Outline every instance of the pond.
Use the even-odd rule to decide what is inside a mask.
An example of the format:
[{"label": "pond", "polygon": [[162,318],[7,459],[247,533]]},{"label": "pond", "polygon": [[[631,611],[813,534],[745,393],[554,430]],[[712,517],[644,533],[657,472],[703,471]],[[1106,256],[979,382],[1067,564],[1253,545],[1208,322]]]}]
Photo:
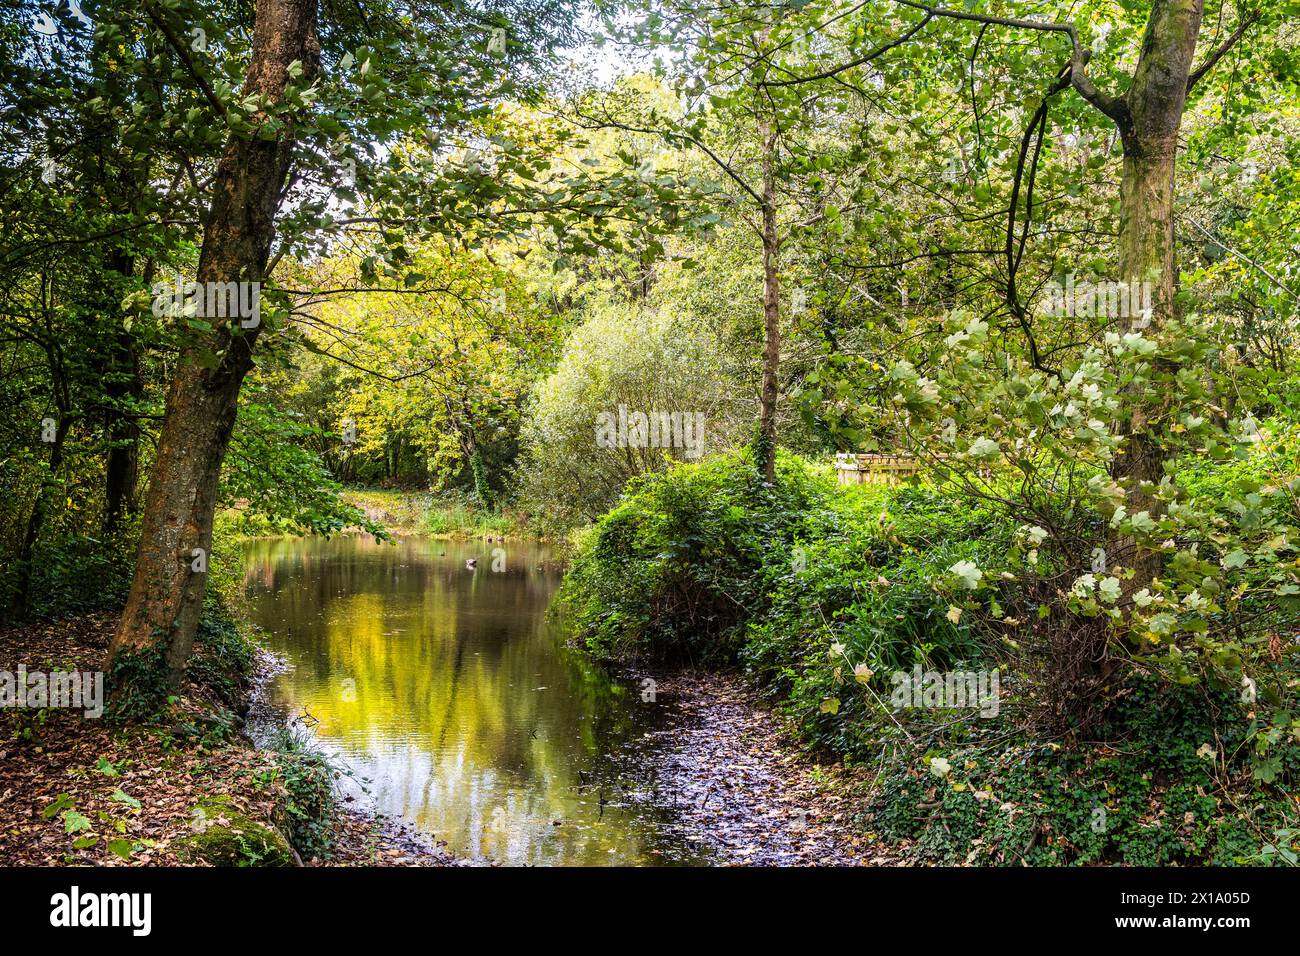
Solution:
[{"label": "pond", "polygon": [[531,543],[454,542],[417,537],[384,544],[366,536],[255,540],[244,547],[244,581],[254,621],[264,629],[267,646],[288,665],[266,689],[273,709],[308,725],[319,744],[353,773],[343,785],[378,809],[442,840],[460,857],[512,865],[647,865],[700,863],[694,851],[667,834],[654,800],[630,800],[620,786],[628,761],[654,727],[656,709],[645,705],[638,680],[611,676],[565,644],[563,631],[545,614],[560,580],[547,549]]}]

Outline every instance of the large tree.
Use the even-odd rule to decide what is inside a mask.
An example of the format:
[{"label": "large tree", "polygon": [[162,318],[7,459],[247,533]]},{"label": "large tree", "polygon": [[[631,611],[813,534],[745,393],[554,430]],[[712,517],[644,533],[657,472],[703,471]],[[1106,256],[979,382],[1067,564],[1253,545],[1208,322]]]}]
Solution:
[{"label": "large tree", "polygon": [[[192,339],[182,353],[168,393],[167,409],[146,497],[134,582],[110,651],[110,666],[136,652],[161,652],[172,675],[182,671],[188,659],[204,597],[218,479],[235,422],[240,388],[251,367],[261,324],[237,313]],[[232,132],[216,171],[197,270],[198,283],[247,283],[260,291],[275,237],[277,213],[285,195],[297,140],[297,116],[285,108],[286,92],[296,83],[311,85],[321,66],[316,0],[258,0],[243,98],[256,98],[259,107],[250,118],[254,135]]]},{"label": "large tree", "polygon": [[[238,86],[239,33],[211,60],[223,68],[215,79],[201,42],[217,41],[184,17],[203,12],[182,2],[179,7],[146,3],[145,10],[176,66],[204,103],[186,112],[184,123],[205,120],[223,131],[224,145],[206,183],[182,167],[197,191],[207,196],[196,276],[200,291],[236,282],[260,291],[260,314],[179,315],[180,349],[148,489],[134,581],[110,654],[118,696],[156,700],[160,689],[178,680],[189,656],[202,602],[220,470],[235,424],[241,387],[260,354],[304,339],[280,331],[318,319],[321,298],[369,290],[417,294],[438,288],[438,276],[424,276],[410,245],[436,237],[454,244],[497,240],[537,225],[547,229],[557,247],[587,254],[608,241],[628,195],[585,174],[549,172],[548,149],[572,136],[571,130],[519,137],[505,116],[510,104],[534,105],[558,47],[577,36],[569,0],[468,2],[409,7],[401,2],[317,7],[316,0],[259,0],[253,11],[252,38]],[[298,288],[287,264],[325,254],[338,241],[362,251],[356,275],[342,288]],[[632,199],[641,203],[652,189],[642,184]]]}]

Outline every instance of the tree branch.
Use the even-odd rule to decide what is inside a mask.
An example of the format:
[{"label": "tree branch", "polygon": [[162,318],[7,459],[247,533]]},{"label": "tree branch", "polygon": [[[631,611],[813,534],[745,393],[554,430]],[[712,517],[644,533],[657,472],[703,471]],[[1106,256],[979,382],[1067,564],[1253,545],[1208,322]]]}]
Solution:
[{"label": "tree branch", "polygon": [[939,8],[914,0],[893,0],[898,4],[922,11],[929,15],[984,24],[992,24],[1045,32],[1064,33],[1070,40],[1072,50],[1070,76],[1071,84],[1084,99],[1121,126],[1127,122],[1128,113],[1126,101],[1121,97],[1114,96],[1101,91],[1085,74],[1090,52],[1082,48],[1075,25],[1034,20],[1000,17],[983,14]]},{"label": "tree branch", "polygon": [[1213,68],[1224,55],[1239,41],[1249,27],[1259,20],[1261,15],[1258,10],[1247,15],[1240,23],[1237,28],[1207,59],[1201,66],[1193,70],[1188,79],[1187,88],[1189,92],[1200,79]]},{"label": "tree branch", "polygon": [[761,80],[759,85],[766,87],[782,87],[831,78],[842,72],[870,62],[892,49],[901,45],[909,40],[922,29],[933,17],[933,13],[927,12],[920,22],[906,33],[889,42],[878,47],[866,55],[858,59],[811,76],[797,76],[791,79],[776,81]]},{"label": "tree branch", "polygon": [[143,8],[150,19],[159,29],[178,55],[186,69],[214,108],[223,119],[228,120],[227,110],[207,80],[198,69],[184,43],[151,0],[143,0]]},{"label": "tree branch", "polygon": [[706,145],[691,135],[678,131],[670,131],[634,126],[608,118],[604,119],[579,113],[575,115],[588,122],[595,124],[596,128],[609,128],[661,137],[671,145],[671,139],[676,138],[689,143],[701,151],[716,165],[749,195],[761,209],[764,200],[731,166]]}]

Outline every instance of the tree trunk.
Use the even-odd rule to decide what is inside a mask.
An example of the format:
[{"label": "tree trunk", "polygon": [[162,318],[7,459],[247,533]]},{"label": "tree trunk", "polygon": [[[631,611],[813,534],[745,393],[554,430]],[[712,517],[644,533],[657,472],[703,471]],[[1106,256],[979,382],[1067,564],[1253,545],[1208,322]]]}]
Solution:
[{"label": "tree trunk", "polygon": [[[135,494],[139,471],[139,429],[134,420],[117,414],[111,419],[108,430],[110,444],[105,467],[105,509],[103,519],[104,533],[111,534],[119,528],[123,516],[135,513],[138,507]],[[137,389],[129,387],[123,394],[138,395]],[[130,355],[131,365],[134,365],[134,355]]]},{"label": "tree trunk", "polygon": [[34,501],[17,557],[17,577],[11,603],[13,614],[16,619],[25,619],[30,610],[32,568],[36,543],[39,539],[51,497],[58,488],[64,453],[64,444],[72,420],[65,409],[60,407],[50,450],[47,476],[43,479]]},{"label": "tree trunk", "polygon": [[760,124],[763,153],[762,160],[762,192],[763,308],[764,347],[760,403],[760,417],[758,439],[756,443],[756,463],[769,483],[775,479],[776,420],[780,350],[779,249],[776,215],[776,187],[773,166],[776,138],[774,125],[764,118]]},{"label": "tree trunk", "polygon": [[[105,458],[104,509],[101,522],[104,535],[112,535],[119,527],[123,515],[137,511],[136,492],[138,473],[140,430],[132,411],[144,394],[135,336],[122,327],[120,302],[125,291],[131,288],[137,261],[129,244],[113,245],[106,257],[106,271],[120,281],[108,281],[103,289],[103,321],[109,330],[109,345],[103,351],[99,373],[106,401],[103,422],[108,445]],[[112,109],[126,110],[146,109],[156,119],[154,103],[163,100],[151,78],[135,78],[112,68],[120,38],[96,32],[92,59],[98,82],[102,84]],[[130,153],[130,159],[115,168],[98,166],[97,201],[107,209],[125,212],[121,206],[139,202],[151,179],[153,158]],[[99,0],[87,0],[82,4],[91,21],[98,21],[105,5]],[[109,150],[124,150],[117,128],[105,131]],[[144,279],[147,285],[153,269],[152,260],[146,260]],[[146,36],[146,49],[152,54],[159,52]]]},{"label": "tree trunk", "polygon": [[[143,693],[149,701],[158,699],[159,661],[165,661],[167,682],[174,686],[181,678],[191,650],[205,589],[219,474],[236,418],[239,390],[252,364],[253,349],[261,325],[243,329],[238,315],[190,341],[184,349],[168,393],[166,412],[145,503],[135,574],[128,601],[109,650],[115,694]],[[294,127],[288,122],[273,139],[230,137],[215,176],[197,274],[197,282],[262,282],[275,232],[275,217],[287,182],[295,141]],[[298,60],[308,81],[319,71],[316,0],[257,0],[252,50],[243,95],[264,95],[273,105],[282,99],[291,63]]]},{"label": "tree trunk", "polygon": [[[1202,13],[1202,0],[1157,0],[1148,19],[1141,56],[1118,122],[1123,150],[1123,169],[1120,193],[1119,279],[1134,289],[1150,283],[1151,315],[1139,317],[1132,308],[1124,323],[1126,332],[1150,326],[1149,332],[1157,332],[1174,317],[1177,276],[1174,231],[1175,164],[1178,138]],[[1150,431],[1152,420],[1164,414],[1168,399],[1153,386],[1145,386],[1147,394],[1132,393],[1132,418],[1120,425],[1126,445],[1113,466],[1113,476],[1125,484],[1129,514],[1156,509],[1149,483],[1158,483],[1164,473],[1160,442]],[[1113,541],[1111,558],[1138,570],[1131,586],[1141,588],[1160,572],[1160,555],[1139,550],[1130,538]]]},{"label": "tree trunk", "polygon": [[[137,505],[135,493],[138,476],[139,428],[134,418],[123,411],[122,404],[141,398],[143,384],[140,376],[139,361],[132,335],[119,325],[105,365],[104,386],[108,406],[106,428],[109,445],[105,465],[105,504],[102,524],[106,535],[116,531],[124,513],[135,513]],[[134,258],[120,253],[110,257],[110,269],[124,276],[130,276],[134,269]]]}]

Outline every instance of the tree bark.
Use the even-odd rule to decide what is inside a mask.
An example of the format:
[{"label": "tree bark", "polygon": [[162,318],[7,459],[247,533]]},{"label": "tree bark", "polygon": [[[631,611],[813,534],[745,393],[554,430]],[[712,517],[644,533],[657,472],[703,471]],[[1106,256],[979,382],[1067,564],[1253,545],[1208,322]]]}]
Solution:
[{"label": "tree bark", "polygon": [[[102,524],[106,535],[118,530],[122,516],[137,511],[136,488],[138,476],[139,427],[133,418],[120,407],[129,400],[133,402],[141,398],[143,385],[140,375],[139,360],[132,335],[119,325],[105,363],[104,388],[107,399],[106,430],[109,444],[105,466],[105,504]],[[123,276],[132,276],[135,264],[132,256],[119,252],[110,257],[109,269]]]},{"label": "tree bark", "polygon": [[762,189],[763,307],[764,346],[760,402],[760,416],[756,463],[769,483],[775,480],[776,430],[776,409],[778,398],[778,380],[780,356],[779,247],[776,212],[776,186],[773,165],[776,137],[774,124],[765,118],[760,121],[762,181]]},{"label": "tree bark", "polygon": [[[240,387],[253,362],[253,349],[261,327],[243,328],[237,315],[194,338],[184,349],[170,388],[157,453],[145,501],[141,538],[131,592],[110,648],[109,669],[136,653],[161,650],[171,685],[180,681],[191,651],[205,589],[219,474],[235,422]],[[290,121],[272,139],[231,135],[217,169],[197,272],[197,282],[262,282],[275,232],[275,217],[288,181],[296,131]],[[316,0],[257,0],[252,50],[242,95],[263,95],[273,104],[280,102],[289,79],[288,67],[298,60],[308,81],[319,71]],[[152,679],[152,670],[132,670],[113,683],[115,694],[137,680]],[[201,550],[205,563],[195,566],[195,549]]]},{"label": "tree bark", "polygon": [[[1120,194],[1119,279],[1134,289],[1150,283],[1151,315],[1137,316],[1132,308],[1124,323],[1126,332],[1147,327],[1157,332],[1174,318],[1177,277],[1174,230],[1175,163],[1178,139],[1201,21],[1203,0],[1157,0],[1148,19],[1140,59],[1117,121],[1123,149],[1123,167]],[[1119,424],[1126,443],[1112,470],[1112,476],[1126,484],[1128,513],[1157,510],[1149,485],[1159,482],[1164,472],[1161,446],[1150,430],[1153,419],[1160,417],[1167,407],[1167,396],[1133,392],[1132,418]],[[1160,571],[1159,554],[1141,551],[1130,538],[1112,542],[1112,557],[1137,570],[1132,586],[1139,589]]]}]

